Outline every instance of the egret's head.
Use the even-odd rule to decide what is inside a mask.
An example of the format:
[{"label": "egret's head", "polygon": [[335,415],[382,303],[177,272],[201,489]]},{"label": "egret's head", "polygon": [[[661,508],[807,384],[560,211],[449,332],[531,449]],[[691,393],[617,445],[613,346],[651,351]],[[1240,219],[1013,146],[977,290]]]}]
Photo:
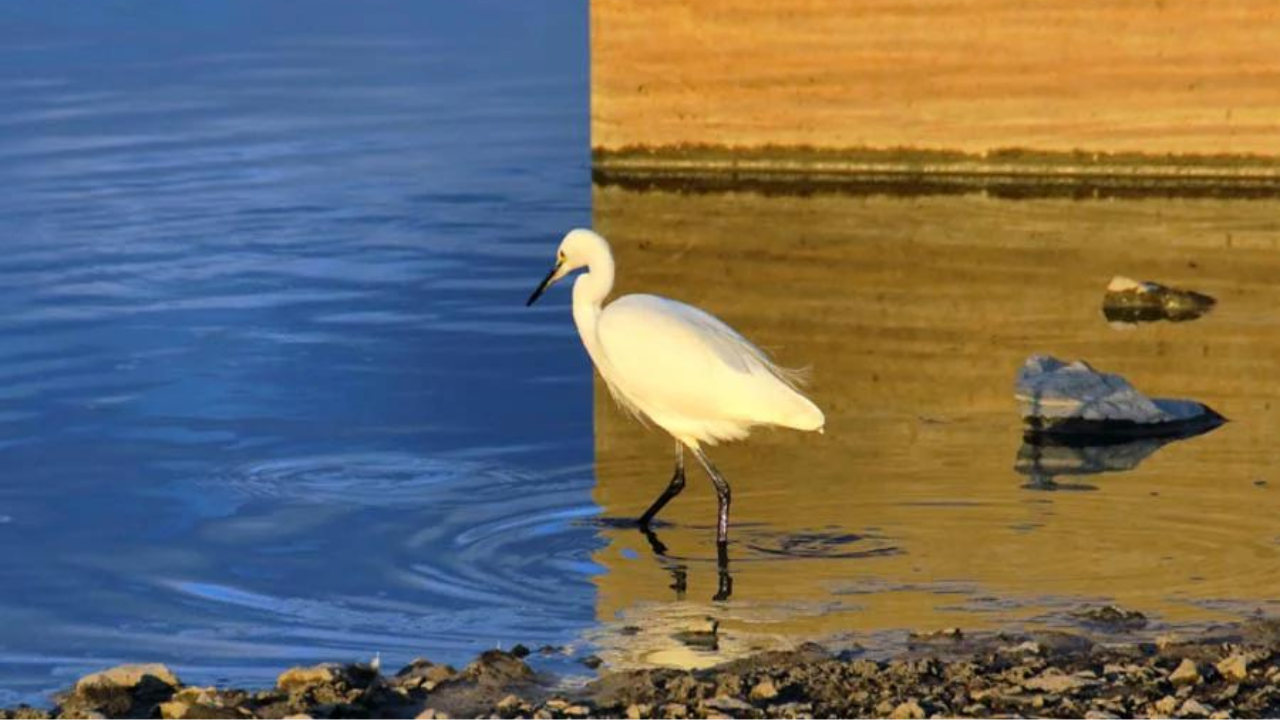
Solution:
[{"label": "egret's head", "polygon": [[565,235],[558,248],[555,264],[541,283],[528,299],[526,306],[532,305],[546,289],[574,271],[589,266],[596,258],[612,257],[608,244],[603,237],[588,229],[572,229]]}]

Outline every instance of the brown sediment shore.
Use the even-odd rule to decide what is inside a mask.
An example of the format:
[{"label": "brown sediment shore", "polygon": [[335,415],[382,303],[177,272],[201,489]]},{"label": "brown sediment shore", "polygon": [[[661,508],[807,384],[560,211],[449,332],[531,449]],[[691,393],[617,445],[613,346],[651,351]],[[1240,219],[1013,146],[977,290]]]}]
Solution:
[{"label": "brown sediment shore", "polygon": [[801,190],[898,190],[915,193],[985,190],[999,194],[1036,196],[1069,193],[1096,195],[1251,196],[1272,197],[1280,195],[1280,157],[1242,154],[1169,154],[1128,152],[1050,151],[1007,147],[980,153],[920,148],[822,148],[806,146],[736,146],[696,144],[665,146],[634,146],[593,150],[593,178],[597,184],[646,189],[710,190],[731,189],[786,193]]},{"label": "brown sediment shore", "polygon": [[487,652],[461,670],[420,660],[386,676],[375,666],[330,664],[284,671],[273,689],[257,690],[185,686],[163,665],[123,666],[85,677],[56,699],[52,711],[23,707],[0,710],[0,717],[153,717],[176,718],[393,717],[503,717],[570,718],[593,717],[891,717],[895,718],[1025,716],[1066,717],[1270,717],[1280,714],[1280,620],[1260,620],[1189,637],[1164,639],[1155,643],[1111,643],[1100,637],[1058,633],[968,637],[956,630],[921,638],[911,650],[893,659],[873,660],[847,654],[835,655],[815,645],[761,654],[703,670],[649,669],[609,671],[582,687],[567,689],[532,669],[524,662],[525,650]]}]

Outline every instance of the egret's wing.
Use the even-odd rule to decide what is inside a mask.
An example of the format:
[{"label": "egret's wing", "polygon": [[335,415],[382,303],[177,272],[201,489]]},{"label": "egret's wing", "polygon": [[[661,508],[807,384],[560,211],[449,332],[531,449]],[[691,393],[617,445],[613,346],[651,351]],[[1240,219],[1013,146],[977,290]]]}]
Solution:
[{"label": "egret's wing", "polygon": [[629,295],[618,299],[605,308],[598,323],[599,338],[616,378],[605,378],[617,385],[619,391],[648,413],[655,407],[688,414],[703,414],[728,410],[726,406],[754,395],[754,390],[763,384],[772,385],[779,381],[790,387],[793,374],[775,365],[766,354],[722,321],[696,307],[651,295]]}]

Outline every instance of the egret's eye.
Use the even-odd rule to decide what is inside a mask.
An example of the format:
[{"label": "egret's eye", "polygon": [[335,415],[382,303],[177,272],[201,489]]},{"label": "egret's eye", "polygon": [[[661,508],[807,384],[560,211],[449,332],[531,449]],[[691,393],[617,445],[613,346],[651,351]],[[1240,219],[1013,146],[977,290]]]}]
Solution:
[{"label": "egret's eye", "polygon": [[565,259],[565,254],[561,251],[562,252],[558,252],[558,254],[557,258],[558,262],[563,262]]}]

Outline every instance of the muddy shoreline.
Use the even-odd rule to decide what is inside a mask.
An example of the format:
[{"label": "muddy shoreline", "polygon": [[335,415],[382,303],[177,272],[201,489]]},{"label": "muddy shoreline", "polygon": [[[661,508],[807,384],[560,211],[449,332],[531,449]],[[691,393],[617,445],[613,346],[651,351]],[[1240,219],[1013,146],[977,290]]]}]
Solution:
[{"label": "muddy shoreline", "polygon": [[[286,669],[270,690],[186,686],[163,665],[125,665],[89,675],[55,697],[52,710],[24,707],[0,710],[2,718],[71,717],[256,718],[515,717],[556,718],[605,717],[800,717],[865,716],[898,718],[1028,716],[1061,717],[1271,717],[1280,714],[1280,619],[1268,619],[1221,627],[1193,637],[1164,636],[1156,642],[1109,642],[1106,633],[1088,635],[1057,632],[968,636],[956,629],[918,636],[909,650],[889,660],[871,660],[854,653],[834,654],[812,643],[787,651],[766,652],[704,670],[650,669],[611,671],[604,667],[598,678],[580,687],[565,687],[554,677],[537,673],[525,661],[529,650],[487,651],[461,670],[420,659],[393,671],[370,664],[330,664]],[[1103,620],[1125,623],[1124,615]]]}]

